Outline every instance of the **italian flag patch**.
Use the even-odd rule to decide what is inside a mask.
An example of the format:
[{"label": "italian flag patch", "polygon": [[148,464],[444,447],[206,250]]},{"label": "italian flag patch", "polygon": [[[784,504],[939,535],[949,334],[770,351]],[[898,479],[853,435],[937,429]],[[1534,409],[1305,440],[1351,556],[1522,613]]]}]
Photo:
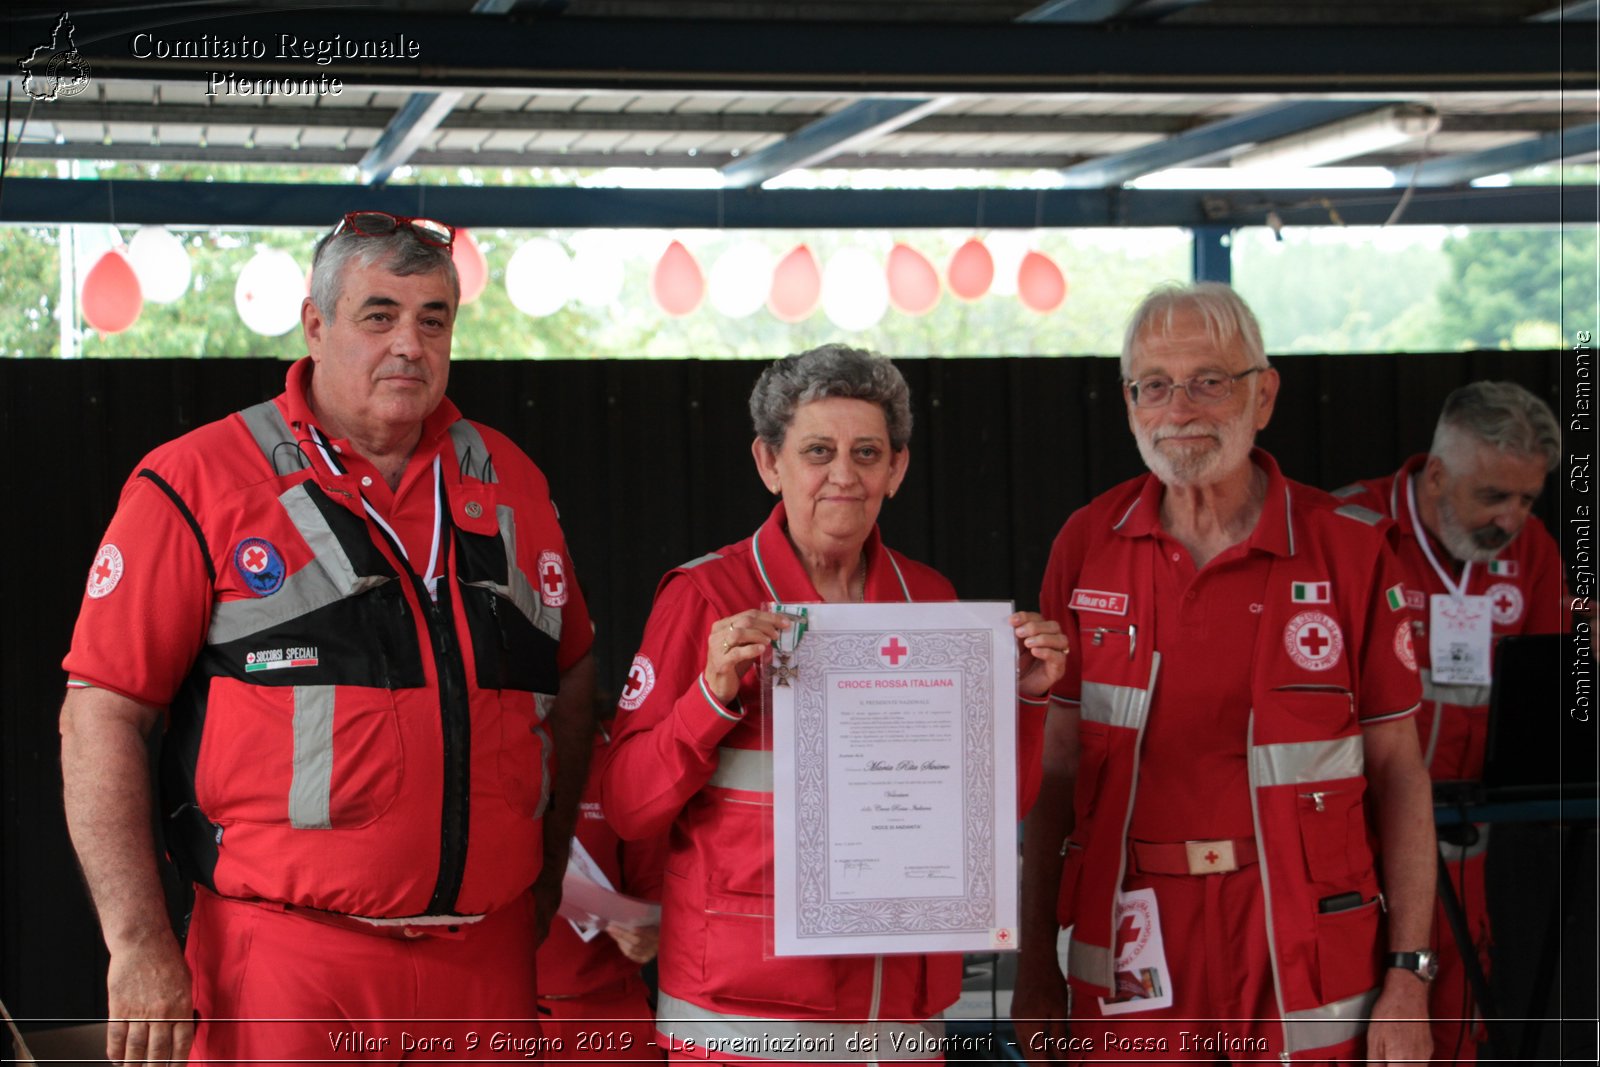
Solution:
[{"label": "italian flag patch", "polygon": [[1391,611],[1399,611],[1405,608],[1405,596],[1403,584],[1396,584],[1385,591],[1385,599]]},{"label": "italian flag patch", "polygon": [[1488,571],[1493,576],[1514,577],[1517,573],[1517,563],[1513,560],[1497,560],[1488,561]]},{"label": "italian flag patch", "polygon": [[1330,599],[1331,582],[1292,582],[1292,602],[1297,603],[1328,603]]}]

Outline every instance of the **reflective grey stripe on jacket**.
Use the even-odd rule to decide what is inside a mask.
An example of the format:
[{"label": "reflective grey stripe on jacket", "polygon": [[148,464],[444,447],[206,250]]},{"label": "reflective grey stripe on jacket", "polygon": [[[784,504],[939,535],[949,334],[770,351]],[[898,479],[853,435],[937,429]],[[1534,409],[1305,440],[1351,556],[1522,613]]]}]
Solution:
[{"label": "reflective grey stripe on jacket", "polygon": [[447,428],[462,476],[473,477],[490,485],[499,481],[493,467],[492,458],[477,428],[465,419],[459,419]]},{"label": "reflective grey stripe on jacket", "polygon": [[517,545],[514,508],[503,504],[496,507],[498,525],[507,563],[508,584],[504,585],[487,580],[467,583],[472,586],[486,588],[511,601],[530,623],[558,644],[561,637],[562,621],[560,609],[548,606],[535,591],[524,572],[517,565]]},{"label": "reflective grey stripe on jacket", "polygon": [[1080,715],[1086,720],[1114,727],[1142,730],[1147,718],[1149,706],[1149,692],[1141,688],[1086,681],[1082,685]]},{"label": "reflective grey stripe on jacket", "polygon": [[333,766],[334,688],[331,684],[294,687],[292,776],[288,799],[288,813],[291,826],[297,829],[331,829],[330,804]]},{"label": "reflective grey stripe on jacket", "polygon": [[[1114,989],[1115,959],[1108,947],[1089,945],[1074,938],[1069,941],[1068,960],[1068,976],[1098,986]],[[1107,975],[1112,975],[1112,983],[1108,986]]]},{"label": "reflective grey stripe on jacket", "polygon": [[1360,505],[1352,504],[1345,504],[1334,509],[1336,514],[1359,521],[1370,526],[1375,526],[1383,520],[1384,516],[1373,510]]},{"label": "reflective grey stripe on jacket", "polygon": [[1283,1020],[1286,1053],[1292,1054],[1332,1046],[1358,1038],[1366,1032],[1371,1011],[1380,991],[1373,989],[1361,994],[1316,1008],[1287,1013]]},{"label": "reflective grey stripe on jacket", "polygon": [[1360,776],[1364,769],[1364,753],[1362,736],[1354,735],[1329,741],[1315,741],[1252,746],[1249,755],[1251,788],[1321,782]]},{"label": "reflective grey stripe on jacket", "polygon": [[1435,683],[1430,669],[1424,668],[1418,672],[1421,678],[1423,699],[1427,700],[1464,706],[1487,706],[1490,694],[1490,687],[1486,685]]},{"label": "reflective grey stripe on jacket", "polygon": [[275,474],[280,476],[306,469],[310,464],[275,402],[269,400],[242,410],[238,413]]},{"label": "reflective grey stripe on jacket", "polygon": [[213,645],[224,644],[296,619],[340,600],[362,593],[392,580],[384,575],[359,575],[320,510],[309,496],[311,482],[300,482],[278,497],[290,520],[315,555],[315,561],[286,576],[280,589],[274,596],[215,602],[206,642]]},{"label": "reflective grey stripe on jacket", "polygon": [[[697,1052],[779,1061],[902,1062],[942,1058],[945,1023],[940,1017],[920,1023],[875,1021],[844,1022],[764,1018],[720,1013],[662,993],[659,997],[656,1018],[658,1031],[678,1042],[693,1041]],[[846,1046],[851,1038],[872,1042],[873,1052],[857,1052]]]},{"label": "reflective grey stripe on jacket", "polygon": [[718,765],[708,780],[707,785],[721,788],[770,793],[773,789],[773,760],[771,751],[726,747],[718,747]]}]

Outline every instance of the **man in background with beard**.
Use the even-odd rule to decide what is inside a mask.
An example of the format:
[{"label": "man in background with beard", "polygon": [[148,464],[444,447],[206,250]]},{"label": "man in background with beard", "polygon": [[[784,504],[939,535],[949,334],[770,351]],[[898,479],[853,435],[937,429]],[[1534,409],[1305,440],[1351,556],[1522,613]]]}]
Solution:
[{"label": "man in background with beard", "polygon": [[[1405,595],[1417,617],[1414,643],[1425,697],[1416,721],[1429,774],[1435,781],[1474,780],[1481,776],[1486,742],[1492,642],[1507,635],[1561,632],[1567,615],[1563,567],[1557,544],[1539,521],[1529,522],[1532,508],[1561,456],[1560,429],[1548,405],[1521,386],[1510,382],[1474,382],[1446,397],[1429,453],[1412,457],[1393,475],[1343,487],[1334,496],[1382,512],[1398,525],[1397,553],[1406,568]],[[1440,969],[1430,994],[1435,1055],[1442,1062],[1475,1060],[1482,1033],[1468,1031],[1475,1010],[1460,951],[1441,912],[1434,931]],[[1439,842],[1482,967],[1488,970],[1490,936],[1484,877],[1489,825],[1457,825]],[[1446,664],[1432,649],[1440,641],[1451,653]]]},{"label": "man in background with beard", "polygon": [[[1431,795],[1412,722],[1420,692],[1411,647],[1411,614],[1383,594],[1403,581],[1382,517],[1285,478],[1253,439],[1271,418],[1279,386],[1251,311],[1229,287],[1204,284],[1156,290],[1136,310],[1124,341],[1121,376],[1129,423],[1150,473],[1110,490],[1071,516],[1053,546],[1041,594],[1041,608],[1071,634],[1066,673],[1055,687],[1046,730],[1043,791],[1025,826],[1021,954],[1012,1013],[1023,1054],[1036,1061],[1329,1061],[1410,1062],[1429,1055],[1425,961],[1434,881]],[[1071,928],[1065,979],[1057,962],[1057,928]]]}]

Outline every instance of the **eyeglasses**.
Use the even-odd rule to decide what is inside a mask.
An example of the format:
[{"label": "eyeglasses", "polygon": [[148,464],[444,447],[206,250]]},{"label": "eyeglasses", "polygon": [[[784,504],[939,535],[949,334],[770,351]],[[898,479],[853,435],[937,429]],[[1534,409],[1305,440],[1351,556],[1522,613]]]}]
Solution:
[{"label": "eyeglasses", "polygon": [[330,236],[335,237],[347,230],[363,236],[383,237],[393,233],[402,227],[409,229],[420,241],[426,244],[447,249],[452,246],[456,228],[433,219],[400,216],[380,211],[357,211],[346,214]]},{"label": "eyeglasses", "polygon": [[1152,408],[1165,406],[1172,401],[1175,391],[1180,389],[1186,392],[1191,402],[1200,406],[1216,405],[1227,399],[1232,393],[1234,383],[1250,375],[1268,368],[1254,367],[1234,375],[1211,373],[1197,375],[1181,382],[1176,382],[1165,376],[1151,376],[1135,380],[1125,380],[1124,385],[1135,407]]}]

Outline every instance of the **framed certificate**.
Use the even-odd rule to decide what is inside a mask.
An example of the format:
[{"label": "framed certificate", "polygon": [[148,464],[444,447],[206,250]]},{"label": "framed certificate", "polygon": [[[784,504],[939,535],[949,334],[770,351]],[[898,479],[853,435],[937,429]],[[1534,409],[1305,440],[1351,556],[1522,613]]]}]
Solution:
[{"label": "framed certificate", "polygon": [[774,954],[792,956],[988,951],[1015,948],[1017,923],[1016,645],[1006,601],[904,604],[814,604],[779,608],[805,616],[800,638],[776,649],[768,685],[774,768]]}]

